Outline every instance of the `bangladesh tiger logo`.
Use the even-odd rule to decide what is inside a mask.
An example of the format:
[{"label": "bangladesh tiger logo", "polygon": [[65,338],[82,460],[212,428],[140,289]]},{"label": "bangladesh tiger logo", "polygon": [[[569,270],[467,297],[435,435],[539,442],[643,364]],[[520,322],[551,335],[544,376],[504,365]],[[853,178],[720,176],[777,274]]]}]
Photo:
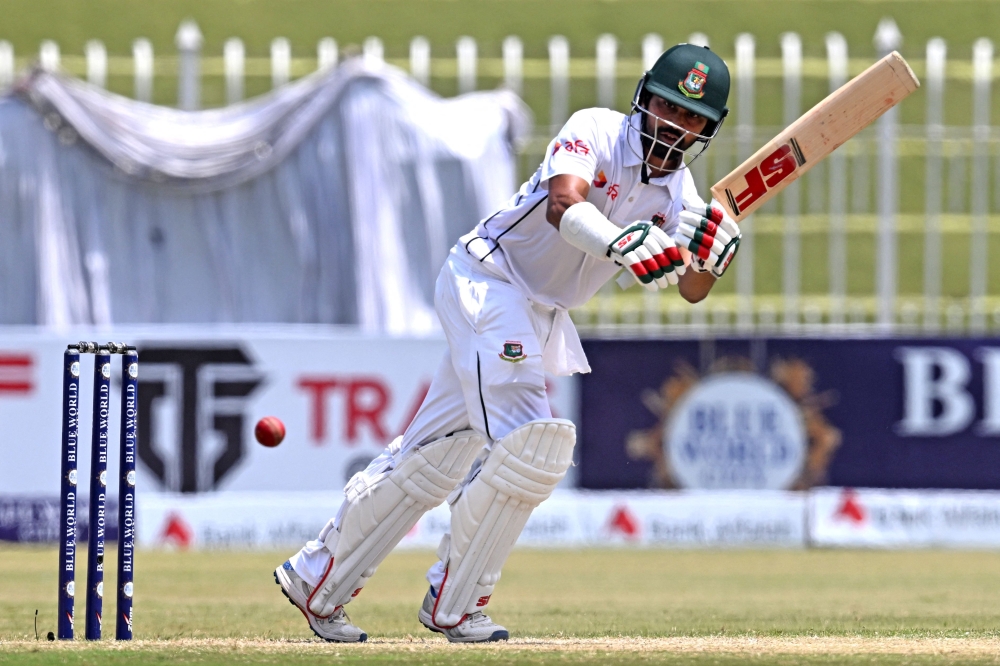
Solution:
[{"label": "bangladesh tiger logo", "polygon": [[522,361],[528,357],[525,353],[524,355],[523,346],[520,342],[514,341],[506,341],[503,346],[503,351],[499,355],[500,359],[508,362],[515,363]]},{"label": "bangladesh tiger logo", "polygon": [[696,62],[695,67],[690,70],[686,78],[679,82],[678,86],[681,92],[686,96],[690,98],[699,99],[704,96],[704,87],[707,82],[707,75],[709,71],[709,67],[701,62]]}]

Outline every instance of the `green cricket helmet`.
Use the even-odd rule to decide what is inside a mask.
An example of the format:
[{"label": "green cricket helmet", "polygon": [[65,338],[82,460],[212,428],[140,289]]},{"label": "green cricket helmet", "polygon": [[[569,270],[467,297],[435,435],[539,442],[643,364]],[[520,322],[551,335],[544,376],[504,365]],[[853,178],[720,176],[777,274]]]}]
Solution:
[{"label": "green cricket helmet", "polygon": [[[632,112],[639,115],[638,132],[641,136],[642,156],[647,165],[658,170],[675,171],[683,168],[701,154],[716,135],[729,111],[726,105],[730,88],[730,76],[728,67],[722,59],[708,48],[691,44],[679,44],[665,51],[639,81],[632,103]],[[655,95],[707,119],[707,123],[701,134],[689,133],[673,123],[648,112],[650,95]],[[685,133],[671,145],[658,138],[657,127],[671,126]],[[678,146],[685,136],[694,136],[694,143],[686,148]],[[674,168],[665,168],[668,161],[679,158],[679,165]],[[647,115],[653,119],[654,130],[647,129]],[[692,155],[691,148],[700,143],[702,148]]]}]

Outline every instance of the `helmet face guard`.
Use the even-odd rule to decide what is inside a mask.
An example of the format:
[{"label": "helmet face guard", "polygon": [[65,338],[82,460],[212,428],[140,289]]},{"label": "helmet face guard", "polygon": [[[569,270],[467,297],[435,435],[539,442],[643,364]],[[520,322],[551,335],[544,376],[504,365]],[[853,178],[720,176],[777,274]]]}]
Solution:
[{"label": "helmet face guard", "polygon": [[[709,120],[702,134],[689,131],[671,121],[656,115],[648,109],[648,98],[655,94],[645,89],[649,76],[648,72],[639,82],[631,104],[631,115],[637,118],[637,122],[629,121],[628,146],[643,162],[650,170],[671,173],[683,170],[702,155],[718,132],[724,120],[725,115],[717,121]],[[678,134],[678,138],[671,143],[658,139],[661,128],[669,128]],[[683,145],[689,136],[693,139],[688,146]],[[638,147],[633,139],[634,134],[638,135]],[[652,123],[652,127],[647,127],[647,121]],[[666,100],[671,103],[677,103],[672,100]]]}]

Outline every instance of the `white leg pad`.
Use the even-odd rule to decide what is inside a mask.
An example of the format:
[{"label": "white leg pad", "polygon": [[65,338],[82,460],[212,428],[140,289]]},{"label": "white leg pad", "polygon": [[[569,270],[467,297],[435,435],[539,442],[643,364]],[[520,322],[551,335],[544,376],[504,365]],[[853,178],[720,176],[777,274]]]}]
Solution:
[{"label": "white leg pad", "polygon": [[531,422],[513,431],[497,443],[473,480],[466,485],[459,499],[452,505],[450,543],[446,535],[438,552],[446,566],[446,572],[432,616],[434,623],[441,628],[451,628],[461,623],[466,615],[485,605],[500,577],[501,569],[534,508],[549,497],[570,466],[576,435],[574,423],[563,419],[539,419]]},{"label": "white leg pad", "polygon": [[334,554],[330,567],[311,595],[308,604],[310,610],[319,617],[327,617],[357,594],[387,555],[425,512],[443,502],[464,478],[484,444],[484,439],[472,430],[460,432],[417,448],[394,468],[373,480],[361,474],[355,475],[345,489],[346,500],[338,529],[329,529],[323,537],[326,547]]}]

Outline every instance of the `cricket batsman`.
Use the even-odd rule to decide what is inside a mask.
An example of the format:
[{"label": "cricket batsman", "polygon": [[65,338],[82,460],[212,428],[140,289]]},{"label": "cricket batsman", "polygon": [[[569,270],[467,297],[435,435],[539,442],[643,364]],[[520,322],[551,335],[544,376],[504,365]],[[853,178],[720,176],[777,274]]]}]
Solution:
[{"label": "cricket batsman", "polygon": [[436,281],[435,306],[450,347],[412,424],[387,449],[347,483],[343,505],[317,537],[275,570],[275,580],[321,639],[340,642],[366,641],[367,634],[348,619],[343,607],[359,594],[380,563],[425,512],[447,500],[451,511],[450,533],[443,537],[427,577],[430,585],[418,614],[419,622],[453,642],[505,641],[510,634],[485,613],[503,566],[533,509],[550,496],[570,465],[577,434],[571,421],[553,418],[545,391],[545,372],[564,375],[591,371],[567,310],[583,305],[622,268],[650,291],[674,286],[692,304],[705,298],[740,246],[740,229],[717,207],[704,204],[686,166],[706,149],[726,118],[731,75],[722,59],[706,47],[681,43],[665,52],[640,80],[628,115],[600,107],[576,112],[552,141],[539,168],[504,207],[482,221],[453,247]]}]

